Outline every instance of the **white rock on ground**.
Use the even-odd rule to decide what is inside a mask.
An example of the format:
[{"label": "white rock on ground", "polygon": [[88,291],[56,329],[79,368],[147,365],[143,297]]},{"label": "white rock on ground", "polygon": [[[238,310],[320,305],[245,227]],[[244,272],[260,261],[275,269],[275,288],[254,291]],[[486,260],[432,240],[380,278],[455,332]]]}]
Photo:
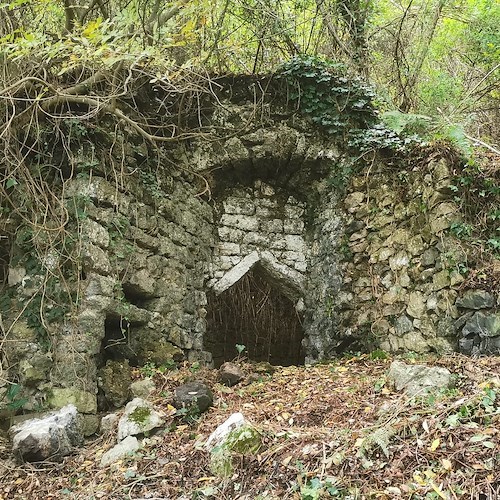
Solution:
[{"label": "white rock on ground", "polygon": [[393,383],[397,391],[404,390],[409,396],[424,395],[433,390],[437,390],[449,388],[453,385],[453,378],[451,373],[446,368],[436,367],[429,367],[422,365],[408,365],[399,361],[394,361],[391,365],[387,377]]},{"label": "white rock on ground", "polygon": [[74,447],[81,445],[83,441],[83,435],[78,413],[75,405],[68,405],[42,418],[30,419],[12,427],[9,431],[13,445],[13,454],[21,460],[30,462],[48,460],[59,461],[65,456],[71,453]]},{"label": "white rock on ground", "polygon": [[242,413],[238,412],[231,415],[225,422],[218,426],[214,432],[210,435],[205,444],[205,448],[210,451],[214,448],[223,444],[228,435],[233,431],[248,424]]},{"label": "white rock on ground", "polygon": [[136,437],[132,436],[127,436],[124,440],[119,443],[102,455],[100,463],[101,467],[105,467],[111,464],[120,460],[125,457],[130,455],[139,449],[140,445]]},{"label": "white rock on ground", "polygon": [[118,443],[128,436],[139,435],[164,425],[163,414],[155,410],[152,404],[140,398],[135,398],[126,405],[124,414],[120,419],[118,425]]}]

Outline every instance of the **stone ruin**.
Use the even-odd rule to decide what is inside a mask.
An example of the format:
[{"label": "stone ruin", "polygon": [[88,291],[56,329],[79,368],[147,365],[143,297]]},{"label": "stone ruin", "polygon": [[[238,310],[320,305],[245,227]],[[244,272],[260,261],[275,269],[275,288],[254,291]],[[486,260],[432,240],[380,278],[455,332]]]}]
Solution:
[{"label": "stone ruin", "polygon": [[[342,189],[337,180],[345,151],[341,142],[332,140],[305,120],[290,113],[277,113],[270,103],[265,114],[253,121],[254,101],[227,96],[211,117],[213,125],[225,131],[217,143],[196,139],[168,150],[170,161],[145,175],[148,152],[132,146],[122,154],[127,168],[119,175],[99,166],[100,152],[83,148],[79,153],[83,164],[94,163],[92,175],[76,175],[66,181],[64,196],[68,204],[84,205],[77,226],[80,262],[77,303],[72,313],[45,325],[51,345],[43,345],[36,330],[22,313],[38,290],[39,278],[24,265],[15,241],[4,237],[0,280],[15,299],[1,311],[3,380],[17,380],[26,396],[25,411],[74,404],[81,413],[93,415],[101,408],[123,404],[112,380],[130,380],[130,366],[163,365],[185,359],[217,366],[236,357],[243,346],[250,359],[284,365],[316,362],[352,349],[373,349],[448,352],[458,349],[472,354],[500,352],[499,294],[483,290],[461,291],[461,267],[468,255],[448,233],[449,226],[461,217],[447,190],[451,174],[446,159],[431,159],[425,171],[409,170],[403,176],[380,157],[354,175],[349,185]],[[57,255],[45,255],[41,265],[47,271],[57,264]],[[251,130],[239,125],[252,122]]]}]

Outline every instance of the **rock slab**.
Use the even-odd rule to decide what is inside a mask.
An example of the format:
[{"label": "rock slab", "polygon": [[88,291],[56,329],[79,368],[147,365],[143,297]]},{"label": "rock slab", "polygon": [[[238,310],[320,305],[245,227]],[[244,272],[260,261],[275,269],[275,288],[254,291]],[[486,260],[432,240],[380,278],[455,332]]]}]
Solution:
[{"label": "rock slab", "polygon": [[199,412],[204,412],[213,404],[213,393],[207,385],[200,381],[195,381],[183,384],[175,389],[174,406],[179,409],[184,408],[197,407]]},{"label": "rock slab", "polygon": [[118,443],[129,436],[133,436],[143,434],[164,425],[163,414],[155,410],[152,404],[140,398],[135,398],[126,405],[124,414],[120,419],[118,423]]},{"label": "rock slab", "polygon": [[71,453],[74,447],[81,445],[83,441],[83,435],[77,410],[74,405],[67,405],[59,410],[49,414],[43,418],[31,419],[12,427],[9,431],[13,445],[13,454],[22,461],[36,462],[45,460],[60,461],[65,456]]},{"label": "rock slab", "polygon": [[225,422],[218,426],[214,432],[210,435],[205,444],[205,448],[210,451],[216,447],[221,446],[224,442],[229,434],[233,431],[247,425],[247,422],[244,417],[242,413],[238,412],[239,413],[233,413]]},{"label": "rock slab", "polygon": [[245,375],[240,367],[234,363],[228,362],[223,363],[219,369],[219,377],[223,384],[230,387],[235,385],[244,379]]},{"label": "rock slab", "polygon": [[127,436],[124,440],[119,443],[102,455],[100,463],[101,467],[105,467],[111,464],[120,460],[125,457],[130,455],[139,449],[140,445],[136,437],[132,436]]},{"label": "rock slab", "polygon": [[428,367],[424,365],[409,365],[399,361],[394,361],[391,365],[387,376],[389,381],[393,383],[397,391],[404,391],[410,396],[424,395],[434,390],[446,389],[453,386],[453,381],[452,375],[447,369],[438,367]]}]

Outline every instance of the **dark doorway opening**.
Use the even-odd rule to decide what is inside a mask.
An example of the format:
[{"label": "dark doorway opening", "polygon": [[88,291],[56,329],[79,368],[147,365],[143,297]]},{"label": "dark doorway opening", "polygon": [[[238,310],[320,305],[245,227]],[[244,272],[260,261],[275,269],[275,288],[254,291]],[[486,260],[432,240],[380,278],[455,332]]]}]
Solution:
[{"label": "dark doorway opening", "polygon": [[205,349],[211,351],[216,368],[226,361],[234,359],[238,354],[237,345],[244,345],[249,359],[256,361],[267,361],[274,365],[286,366],[303,364],[305,357],[302,344],[303,330],[300,318],[295,308],[294,302],[284,295],[279,288],[279,284],[269,277],[261,266],[257,265],[232,286],[218,296],[212,293],[208,297],[207,332],[205,339]]}]

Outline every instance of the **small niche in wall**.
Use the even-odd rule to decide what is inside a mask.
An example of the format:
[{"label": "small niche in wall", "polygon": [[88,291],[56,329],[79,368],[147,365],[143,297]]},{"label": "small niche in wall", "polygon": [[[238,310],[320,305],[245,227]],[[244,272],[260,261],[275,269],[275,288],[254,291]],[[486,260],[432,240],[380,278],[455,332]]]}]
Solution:
[{"label": "small niche in wall", "polygon": [[302,344],[303,330],[300,318],[291,299],[284,295],[275,279],[270,279],[263,267],[256,265],[229,288],[219,295],[212,293],[208,294],[207,332],[205,338],[205,349],[211,352],[216,368],[224,362],[232,360],[239,354],[236,345],[244,345],[249,359],[256,361],[267,361],[274,365],[286,366],[303,364],[305,358]]},{"label": "small niche in wall", "polygon": [[105,365],[106,361],[111,360],[119,360],[128,359],[131,365],[136,365],[136,355],[130,346],[130,337],[132,325],[127,319],[121,316],[107,314],[105,321],[105,336],[102,342],[101,353],[101,365]]}]

